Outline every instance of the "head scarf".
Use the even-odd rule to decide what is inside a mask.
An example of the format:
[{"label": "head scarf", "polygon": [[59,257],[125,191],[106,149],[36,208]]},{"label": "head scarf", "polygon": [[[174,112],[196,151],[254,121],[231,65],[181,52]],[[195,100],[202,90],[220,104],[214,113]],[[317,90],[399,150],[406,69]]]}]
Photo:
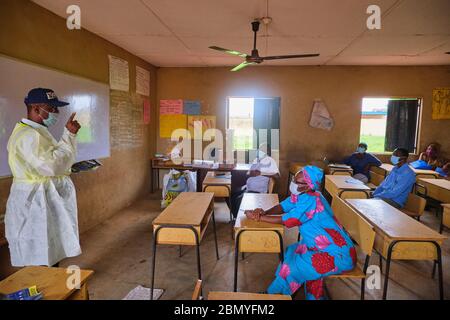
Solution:
[{"label": "head scarf", "polygon": [[305,181],[312,190],[315,191],[320,190],[324,174],[323,175],[323,170],[315,166],[307,166],[303,168],[298,172],[298,173],[302,171],[304,176]]}]

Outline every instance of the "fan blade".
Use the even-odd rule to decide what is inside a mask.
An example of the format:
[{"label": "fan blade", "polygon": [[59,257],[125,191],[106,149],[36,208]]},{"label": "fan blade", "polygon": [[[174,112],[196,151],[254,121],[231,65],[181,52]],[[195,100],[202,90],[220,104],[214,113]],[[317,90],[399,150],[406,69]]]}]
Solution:
[{"label": "fan blade", "polygon": [[236,72],[234,71],[238,71],[250,65],[252,65],[256,63],[252,63],[250,62],[245,61],[243,62],[239,65],[233,68],[231,71]]},{"label": "fan blade", "polygon": [[215,46],[211,46],[208,48],[215,50],[227,53],[232,55],[239,56],[245,58],[247,57],[247,55],[234,50],[231,50]]},{"label": "fan blade", "polygon": [[321,54],[302,54],[300,55],[288,55],[274,56],[260,57],[264,60],[275,60],[282,59],[299,58],[316,57],[320,55]]}]

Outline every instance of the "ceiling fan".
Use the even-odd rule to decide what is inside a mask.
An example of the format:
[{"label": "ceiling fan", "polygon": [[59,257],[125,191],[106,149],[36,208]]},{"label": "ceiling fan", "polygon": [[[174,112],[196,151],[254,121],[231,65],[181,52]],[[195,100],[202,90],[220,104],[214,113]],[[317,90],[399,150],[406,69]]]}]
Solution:
[{"label": "ceiling fan", "polygon": [[252,65],[259,64],[266,60],[275,60],[284,59],[299,58],[316,57],[321,54],[308,54],[290,55],[270,56],[262,57],[260,56],[256,47],[257,35],[258,30],[259,32],[260,20],[256,20],[251,23],[252,25],[252,29],[254,33],[254,46],[251,55],[244,54],[234,50],[231,50],[215,46],[211,46],[208,48],[215,50],[227,53],[235,56],[239,56],[246,59],[243,62],[230,71],[239,71],[247,66]]}]

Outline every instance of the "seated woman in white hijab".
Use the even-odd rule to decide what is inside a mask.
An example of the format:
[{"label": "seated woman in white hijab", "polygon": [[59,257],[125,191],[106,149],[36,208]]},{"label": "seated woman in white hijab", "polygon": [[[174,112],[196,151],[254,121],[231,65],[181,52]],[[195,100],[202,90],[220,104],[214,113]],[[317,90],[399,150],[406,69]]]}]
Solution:
[{"label": "seated woman in white hijab", "polygon": [[261,175],[261,164],[252,164],[252,165],[248,173],[249,178],[247,179],[246,184],[241,190],[242,191],[232,194],[231,199],[231,212],[235,219],[236,218],[244,193],[267,193],[268,191],[270,179],[268,176]]},{"label": "seated woman in white hijab", "polygon": [[279,171],[278,166],[275,160],[266,153],[267,151],[267,145],[266,143],[262,143],[259,147],[257,155],[258,156],[254,159],[253,164],[259,164],[260,166],[260,170],[262,175],[275,177],[279,177]]}]

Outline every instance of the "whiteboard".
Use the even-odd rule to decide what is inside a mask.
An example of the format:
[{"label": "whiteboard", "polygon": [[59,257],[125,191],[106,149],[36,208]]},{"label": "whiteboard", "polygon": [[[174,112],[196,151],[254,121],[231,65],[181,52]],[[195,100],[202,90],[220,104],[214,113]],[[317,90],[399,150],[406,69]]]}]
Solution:
[{"label": "whiteboard", "polygon": [[63,130],[69,116],[73,112],[77,112],[76,118],[82,126],[77,136],[78,146],[77,162],[86,160],[106,158],[110,156],[109,86],[108,85],[50,69],[12,59],[4,56],[0,56],[0,177],[12,176],[8,163],[7,144],[10,136],[15,126],[22,118],[26,118],[26,107],[24,103],[24,99],[30,90],[36,87],[49,88],[54,90],[59,99],[70,103],[68,107],[61,108],[58,123],[49,130],[58,141],[62,135]]}]

